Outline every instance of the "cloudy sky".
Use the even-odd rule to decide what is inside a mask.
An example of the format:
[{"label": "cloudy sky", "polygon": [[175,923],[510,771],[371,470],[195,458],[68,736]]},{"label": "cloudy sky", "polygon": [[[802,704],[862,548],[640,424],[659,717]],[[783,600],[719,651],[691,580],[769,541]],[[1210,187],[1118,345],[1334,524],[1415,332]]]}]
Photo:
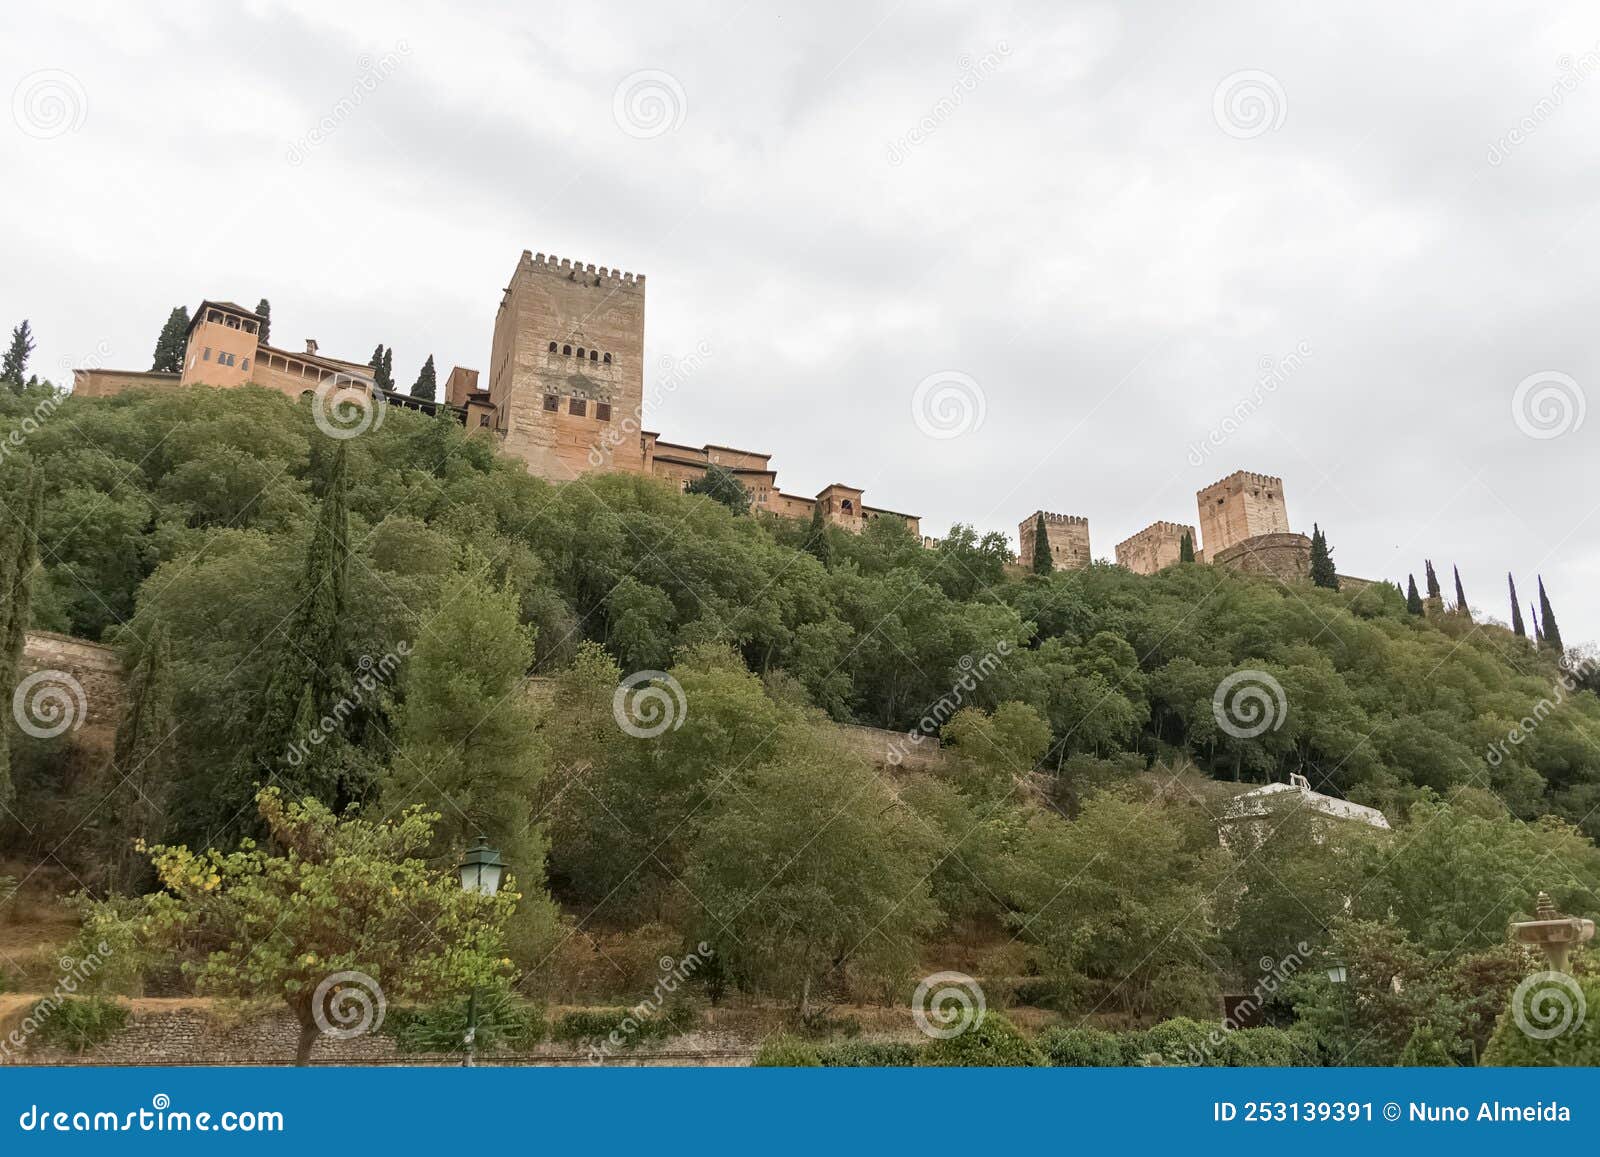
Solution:
[{"label": "cloudy sky", "polygon": [[273,302],[274,340],[364,360],[379,341],[396,347],[396,379],[409,385],[425,357],[486,370],[497,298],[524,248],[648,274],[647,388],[672,359],[707,350],[695,372],[646,417],[668,439],[770,451],[784,489],[807,494],[836,479],[864,486],[869,503],[919,513],[929,534],[958,521],[1010,532],[1034,508],[1088,515],[1097,556],[1154,519],[1195,521],[1194,491],[1240,467],[1283,476],[1294,528],[1325,527],[1342,572],[1385,579],[1459,563],[1472,605],[1504,620],[1508,569],[1527,598],[1542,572],[1569,643],[1600,638],[1600,412],[1600,358],[1600,7],[1590,3],[939,4],[860,0],[844,4],[409,4],[37,5],[9,14],[0,67],[12,114],[0,123],[0,323],[32,319],[41,373],[85,363],[144,369],[169,309],[208,297]]}]

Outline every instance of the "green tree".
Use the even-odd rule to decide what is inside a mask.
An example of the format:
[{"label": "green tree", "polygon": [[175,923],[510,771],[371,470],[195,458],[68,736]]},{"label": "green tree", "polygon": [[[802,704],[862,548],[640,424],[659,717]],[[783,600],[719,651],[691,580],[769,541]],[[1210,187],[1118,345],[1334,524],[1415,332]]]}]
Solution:
[{"label": "green tree", "polygon": [[393,347],[385,347],[382,365],[382,379],[380,383],[384,390],[394,391],[393,364]]},{"label": "green tree", "polygon": [[1508,583],[1510,595],[1512,631],[1518,637],[1527,638],[1526,630],[1514,582],[1514,578],[1508,571]]},{"label": "green tree", "polygon": [[1565,652],[1559,628],[1540,576],[1538,580],[1539,594],[1539,625],[1544,645],[1559,654]]},{"label": "green tree", "polygon": [[410,392],[411,396],[431,401],[437,401],[437,384],[434,357],[430,354],[427,358]]},{"label": "green tree", "polygon": [[261,345],[270,345],[270,302],[264,296],[257,304],[255,311],[261,318],[258,336],[258,340]]},{"label": "green tree", "polygon": [[[39,556],[38,547],[42,510],[42,477],[39,469],[31,467],[21,472],[8,502],[0,512],[0,594],[5,595],[0,601],[0,690],[8,697],[17,684],[19,665],[30,620],[30,612]],[[0,808],[10,805],[16,788],[12,779],[10,736],[13,712],[9,711],[0,719]]]},{"label": "green tree", "polygon": [[1340,587],[1339,579],[1326,539],[1318,525],[1314,524],[1314,532],[1312,538],[1310,576],[1314,585],[1337,591]]},{"label": "green tree", "polygon": [[150,881],[149,865],[134,844],[161,839],[166,831],[166,813],[172,786],[173,756],[177,746],[170,645],[164,625],[158,622],[141,648],[128,680],[111,762],[107,770],[108,783],[92,793],[94,813],[88,818],[108,886],[118,892],[141,891]]},{"label": "green tree", "polygon": [[1033,531],[1032,571],[1036,574],[1051,574],[1054,569],[1053,559],[1043,512],[1038,512]]},{"label": "green tree", "polygon": [[155,347],[151,372],[182,373],[185,356],[189,318],[186,307],[180,306],[172,310],[160,333]]},{"label": "green tree", "polygon": [[713,945],[729,970],[759,990],[793,997],[804,1016],[816,987],[845,968],[890,982],[904,981],[915,967],[921,940],[938,919],[926,880],[934,854],[927,830],[897,804],[877,775],[837,753],[796,752],[743,773],[695,838],[684,881],[702,908],[701,937]]},{"label": "green tree", "polygon": [[14,392],[21,392],[26,378],[27,364],[35,345],[29,321],[25,319],[13,329],[9,345],[0,361],[0,380],[9,384]]},{"label": "green tree", "polygon": [[1196,559],[1192,535],[1186,530],[1180,538],[1179,553],[1179,562],[1184,563],[1194,563]]},{"label": "green tree", "polygon": [[811,515],[805,543],[805,550],[818,560],[825,567],[829,565],[831,558],[831,549],[827,524],[820,503],[813,503]]},{"label": "green tree", "polygon": [[732,471],[718,464],[710,464],[702,476],[691,482],[686,489],[685,493],[704,495],[725,506],[735,514],[740,515],[747,513],[750,502],[750,494]]},{"label": "green tree", "polygon": [[1420,616],[1424,614],[1424,606],[1415,581],[1414,575],[1409,575],[1406,599],[1406,609],[1411,615]]},{"label": "green tree", "polygon": [[372,371],[375,384],[386,391],[393,391],[392,364],[393,351],[380,343],[376,348],[368,364]]},{"label": "green tree", "polygon": [[163,891],[146,898],[144,942],[152,952],[176,954],[200,992],[229,998],[283,1000],[300,1026],[295,1063],[307,1065],[317,1038],[330,1025],[350,1029],[357,1014],[373,1028],[379,1000],[428,1003],[495,986],[511,972],[503,931],[518,894],[506,883],[495,897],[463,890],[453,870],[432,866],[417,855],[433,843],[432,825],[439,818],[413,807],[387,823],[335,816],[317,801],[289,802],[273,788],[258,794],[256,806],[276,852],[247,843],[231,854],[178,846],[155,846],[149,853]]},{"label": "green tree", "polygon": [[1459,567],[1453,564],[1453,570],[1456,600],[1456,611],[1470,620],[1471,616],[1470,606],[1467,601],[1459,572]]},{"label": "green tree", "polygon": [[1425,571],[1428,603],[1435,608],[1442,604],[1442,591],[1431,560],[1425,560]]}]

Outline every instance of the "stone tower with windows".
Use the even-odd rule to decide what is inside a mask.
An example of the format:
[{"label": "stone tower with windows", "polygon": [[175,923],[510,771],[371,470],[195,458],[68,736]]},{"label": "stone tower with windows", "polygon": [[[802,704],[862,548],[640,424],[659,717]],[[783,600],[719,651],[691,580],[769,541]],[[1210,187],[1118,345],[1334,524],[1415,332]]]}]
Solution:
[{"label": "stone tower with windows", "polygon": [[1050,547],[1053,570],[1074,570],[1087,568],[1091,562],[1088,520],[1081,516],[1036,511],[1025,518],[1018,526],[1020,564],[1028,569],[1032,567],[1037,520],[1042,512],[1046,527],[1046,537]]},{"label": "stone tower with windows", "polygon": [[489,376],[489,399],[493,405],[493,425],[505,451],[524,460],[532,473],[551,480],[566,480],[591,472],[646,470],[640,428],[642,418],[645,281],[644,276],[524,251],[502,298],[495,320]]},{"label": "stone tower with windows", "polygon": [[1272,534],[1286,534],[1290,532],[1281,478],[1245,471],[1238,471],[1202,490],[1197,495],[1198,518],[1206,557],[1215,561],[1219,552],[1249,539]]}]

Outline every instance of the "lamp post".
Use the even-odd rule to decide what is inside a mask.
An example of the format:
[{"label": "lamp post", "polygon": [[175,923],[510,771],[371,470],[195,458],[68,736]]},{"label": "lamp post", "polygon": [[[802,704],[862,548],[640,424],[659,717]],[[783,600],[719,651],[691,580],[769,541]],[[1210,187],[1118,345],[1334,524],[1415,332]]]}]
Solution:
[{"label": "lamp post", "polygon": [[[473,847],[469,849],[458,869],[463,890],[489,896],[496,895],[504,874],[505,866],[499,851],[489,846],[486,836],[480,835]],[[466,1048],[465,1067],[473,1067],[475,1063],[475,1041],[477,1025],[477,990],[475,986],[469,997],[467,1026],[464,1038]]]},{"label": "lamp post", "polygon": [[1335,956],[1329,958],[1325,972],[1332,984],[1338,986],[1341,994],[1341,1009],[1344,1029],[1347,1042],[1350,1034],[1348,983],[1348,970],[1346,964],[1342,958]]}]

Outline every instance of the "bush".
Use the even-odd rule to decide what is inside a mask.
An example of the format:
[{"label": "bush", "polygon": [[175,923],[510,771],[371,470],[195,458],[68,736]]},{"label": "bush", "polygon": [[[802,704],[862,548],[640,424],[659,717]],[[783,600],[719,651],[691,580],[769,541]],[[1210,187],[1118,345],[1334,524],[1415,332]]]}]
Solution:
[{"label": "bush", "polygon": [[[420,1008],[390,1007],[383,1023],[383,1031],[393,1037],[401,1052],[464,1052],[468,1016],[467,1001],[458,999]],[[548,1028],[542,1008],[502,993],[490,998],[480,997],[475,1036],[476,1051],[485,1052],[500,1048],[515,1050],[531,1047],[544,1039]]]},{"label": "bush", "polygon": [[1214,1063],[1229,1067],[1263,1067],[1314,1066],[1319,1063],[1315,1040],[1306,1032],[1299,1030],[1287,1030],[1269,1026],[1256,1028],[1241,1029],[1226,1033]]},{"label": "bush", "polygon": [[921,1046],[904,1042],[882,1042],[852,1041],[815,1049],[818,1063],[824,1067],[911,1067],[917,1064]]},{"label": "bush", "polygon": [[937,1039],[919,1051],[917,1065],[948,1067],[1014,1067],[1045,1066],[1049,1063],[1044,1053],[1004,1016],[991,1011],[985,1013],[977,1023],[958,1035],[944,1039]]},{"label": "bush", "polygon": [[634,1008],[609,1008],[576,1010],[565,1014],[555,1023],[551,1035],[558,1042],[596,1047],[606,1044],[627,1049],[651,1041],[663,1040],[690,1030],[699,1024],[699,1012],[689,1002],[677,1002],[670,1008],[649,1015]]},{"label": "bush", "polygon": [[1220,1027],[1200,1023],[1188,1018],[1179,1017],[1162,1022],[1139,1036],[1137,1064],[1151,1066],[1190,1066],[1214,1063],[1213,1054],[1219,1050],[1212,1038],[1214,1032],[1221,1036]]},{"label": "bush", "polygon": [[[1559,1004],[1558,993],[1565,990],[1576,1017],[1576,1007],[1586,1008],[1588,1014],[1577,1029],[1571,1028],[1549,1039],[1533,1039],[1519,1027],[1510,1007],[1501,1015],[1496,1030],[1483,1055],[1483,1064],[1498,1066],[1600,1066],[1600,977],[1587,976],[1575,981],[1582,995],[1582,1005],[1577,1003],[1577,994],[1568,987],[1558,990],[1543,989],[1556,998],[1544,1005],[1523,1003],[1531,1015],[1523,1018],[1537,1029],[1553,1028],[1560,1023],[1559,1018],[1553,1023],[1539,1012],[1547,1013]],[[1524,996],[1538,1002],[1541,989],[1535,988]]]},{"label": "bush", "polygon": [[58,1005],[52,1006],[51,1000],[41,1001],[28,1015],[37,1025],[30,1039],[31,1047],[56,1047],[79,1053],[103,1043],[119,1033],[126,1027],[129,1016],[128,1009],[113,1001],[98,997],[83,998],[67,997]]},{"label": "bush", "polygon": [[1098,1029],[1062,1026],[1054,1026],[1040,1036],[1037,1043],[1052,1065],[1064,1067],[1117,1067],[1127,1064],[1122,1036]]},{"label": "bush", "polygon": [[812,1044],[791,1036],[778,1035],[769,1038],[764,1041],[754,1062],[755,1067],[817,1067],[820,1063],[817,1050]]}]

